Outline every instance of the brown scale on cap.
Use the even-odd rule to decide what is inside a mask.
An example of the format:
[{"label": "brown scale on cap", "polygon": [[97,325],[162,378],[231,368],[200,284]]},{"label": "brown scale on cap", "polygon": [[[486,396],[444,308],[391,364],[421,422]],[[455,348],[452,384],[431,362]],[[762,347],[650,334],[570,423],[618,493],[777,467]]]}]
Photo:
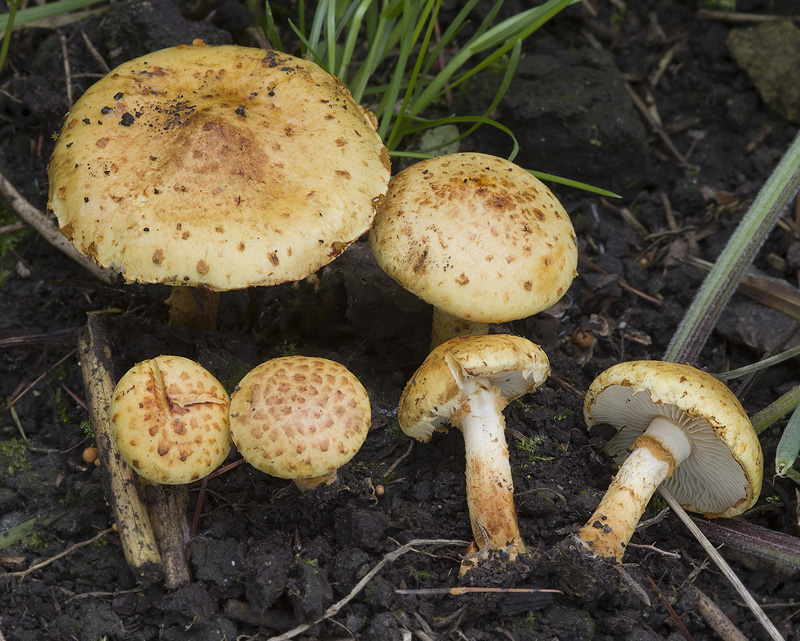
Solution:
[{"label": "brown scale on cap", "polygon": [[336,470],[352,458],[364,443],[370,424],[371,413],[368,395],[358,379],[340,363],[317,357],[292,356],[274,359],[261,364],[246,375],[232,395],[231,408],[231,430],[233,439],[242,455],[251,465],[270,475],[294,480],[301,489],[310,489],[324,482],[332,482],[336,477]]},{"label": "brown scale on cap", "polygon": [[113,393],[110,413],[113,434],[120,453],[139,475],[151,481],[164,484],[183,484],[200,479],[218,467],[227,456],[232,446],[228,422],[229,396],[220,383],[200,365],[186,358],[175,356],[161,356],[135,364],[120,380]]}]

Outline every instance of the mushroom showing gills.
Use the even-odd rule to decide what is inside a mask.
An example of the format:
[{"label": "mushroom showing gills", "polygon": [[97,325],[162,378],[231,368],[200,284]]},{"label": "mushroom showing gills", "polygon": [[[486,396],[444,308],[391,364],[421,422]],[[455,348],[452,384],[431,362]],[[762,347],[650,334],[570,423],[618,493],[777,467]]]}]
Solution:
[{"label": "mushroom showing gills", "polygon": [[550,373],[548,357],[539,346],[521,337],[500,334],[455,337],[433,349],[406,385],[399,404],[398,417],[401,429],[409,436],[423,442],[429,441],[434,431],[446,431],[448,423],[461,430],[465,444],[467,501],[474,541],[467,553],[481,553],[462,565],[462,574],[493,550],[505,550],[512,561],[524,550],[513,500],[513,483],[505,434],[505,421],[502,411],[508,402],[540,386]]},{"label": "mushroom showing gills", "polygon": [[228,421],[229,396],[218,380],[199,364],[183,357],[162,355],[139,363],[124,374],[115,387],[109,410],[112,436],[122,457],[139,476],[155,484],[146,488],[150,504],[150,516],[164,563],[164,585],[173,590],[189,581],[189,570],[186,560],[188,491],[185,484],[201,479],[216,469],[226,458],[232,446]]},{"label": "mushroom showing gills", "polygon": [[504,159],[480,153],[457,153],[423,160],[405,169],[392,178],[385,198],[377,214],[369,237],[373,252],[380,267],[403,287],[434,307],[431,348],[456,335],[487,334],[489,323],[500,323],[531,316],[553,305],[565,294],[575,276],[578,254],[575,233],[567,213],[548,188],[524,169]]},{"label": "mushroom showing gills", "polygon": [[232,394],[230,419],[232,438],[243,458],[254,467],[269,475],[292,480],[301,491],[313,489],[324,483],[331,484],[337,477],[337,470],[357,453],[367,436],[371,419],[370,403],[366,391],[357,378],[344,366],[334,361],[318,357],[290,356],[270,360],[256,367],[245,376]]},{"label": "mushroom showing gills", "polygon": [[[369,228],[389,180],[390,164],[373,115],[354,101],[345,85],[310,61],[273,51],[239,46],[206,46],[199,39],[192,44],[165,49],[125,62],[89,88],[73,106],[64,123],[49,164],[49,208],[57,218],[62,233],[84,254],[100,265],[120,272],[127,282],[172,284],[171,321],[176,324],[213,328],[216,317],[216,292],[301,280],[332,261]],[[193,292],[208,300],[194,317],[174,299],[194,299]]]},{"label": "mushroom showing gills", "polygon": [[586,395],[584,411],[587,424],[608,423],[620,430],[605,449],[621,466],[599,506],[578,535],[594,556],[622,560],[626,547],[653,493],[662,484],[686,510],[697,512],[709,518],[735,516],[749,509],[757,500],[762,484],[763,458],[758,439],[747,415],[738,400],[726,386],[712,376],[691,366],[659,361],[635,361],[616,365],[602,373],[593,381]]}]

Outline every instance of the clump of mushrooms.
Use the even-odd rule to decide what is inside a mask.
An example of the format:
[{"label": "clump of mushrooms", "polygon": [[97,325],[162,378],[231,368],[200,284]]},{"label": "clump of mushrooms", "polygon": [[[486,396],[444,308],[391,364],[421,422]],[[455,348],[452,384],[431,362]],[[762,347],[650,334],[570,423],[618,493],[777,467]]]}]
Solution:
[{"label": "clump of mushrooms", "polygon": [[337,479],[337,471],[357,453],[367,436],[371,420],[371,409],[368,395],[362,384],[344,365],[323,357],[288,356],[269,360],[250,371],[242,380],[232,394],[230,420],[232,438],[243,458],[254,467],[270,475],[291,480],[302,491],[313,489],[324,483],[331,484]]},{"label": "clump of mushrooms", "polygon": [[686,509],[710,518],[735,516],[749,509],[758,499],[762,483],[763,457],[759,441],[747,415],[736,397],[724,384],[709,374],[688,365],[656,361],[636,361],[617,364],[600,374],[592,383],[585,398],[584,411],[587,424],[609,423],[619,431],[605,449],[621,466],[604,497],[578,535],[592,555],[621,561],[634,530],[654,492],[661,485]]},{"label": "clump of mushrooms", "polygon": [[434,307],[431,348],[456,335],[487,334],[489,323],[501,323],[531,316],[553,305],[565,294],[576,274],[578,252],[575,234],[568,214],[546,186],[524,169],[502,158],[480,153],[459,153],[439,156],[415,163],[393,177],[370,231],[370,245],[380,267],[403,287]]},{"label": "clump of mushrooms", "polygon": [[461,430],[465,441],[467,502],[474,541],[462,566],[462,573],[474,566],[492,550],[504,550],[512,562],[525,548],[520,534],[513,498],[513,483],[505,434],[505,420],[502,412],[507,403],[540,386],[550,373],[549,360],[539,346],[522,337],[498,334],[462,336],[453,338],[433,349],[406,385],[399,403],[398,420],[403,433],[422,442],[428,442],[435,431],[446,431],[449,424]]},{"label": "clump of mushrooms", "polygon": [[301,280],[336,258],[369,228],[389,180],[390,164],[373,115],[356,103],[345,85],[310,61],[274,51],[238,46],[206,46],[198,39],[192,44],[163,49],[121,64],[82,94],[67,116],[50,161],[48,209],[56,216],[62,233],[87,257],[122,274],[127,282],[172,284],[171,323],[213,329],[216,321],[217,292]]}]

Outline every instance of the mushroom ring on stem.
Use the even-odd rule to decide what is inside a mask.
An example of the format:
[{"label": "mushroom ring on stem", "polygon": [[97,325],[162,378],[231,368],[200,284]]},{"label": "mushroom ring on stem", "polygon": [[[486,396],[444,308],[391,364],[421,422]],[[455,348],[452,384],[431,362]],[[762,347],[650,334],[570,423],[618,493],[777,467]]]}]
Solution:
[{"label": "mushroom ring on stem", "polygon": [[338,469],[356,454],[365,440],[371,423],[370,401],[366,391],[358,379],[344,366],[334,361],[318,357],[288,356],[270,360],[256,367],[245,376],[232,394],[230,419],[232,438],[243,458],[252,466],[269,475],[292,480],[301,491],[307,491],[324,483],[331,484],[336,478]]},{"label": "mushroom ring on stem", "polygon": [[113,435],[122,458],[143,478],[158,484],[180,485],[199,480],[215,470],[226,458],[232,446],[228,418],[230,400],[227,392],[218,380],[198,363],[184,357],[163,355],[139,363],[126,372],[116,385],[109,410]]},{"label": "mushroom ring on stem", "polygon": [[[197,39],[191,44],[163,49],[123,63],[85,91],[68,113],[49,162],[49,210],[56,215],[62,233],[83,253],[98,264],[119,271],[128,282],[169,284],[178,300],[187,293],[210,293],[301,280],[331,262],[370,227],[390,177],[390,163],[373,115],[355,102],[346,86],[311,61],[274,51],[233,45],[207,46]],[[216,321],[213,297],[206,305]],[[173,318],[175,325],[192,325],[183,318]]]},{"label": "mushroom ring on stem", "polygon": [[597,509],[579,533],[579,537],[589,548],[593,555],[622,560],[627,545],[653,493],[662,484],[684,508],[710,518],[735,516],[749,509],[758,499],[762,483],[763,457],[759,441],[747,415],[735,395],[721,382],[709,374],[688,365],[656,361],[637,361],[617,364],[599,375],[592,383],[585,398],[584,411],[587,424],[609,423],[619,431],[604,449],[621,466]]},{"label": "mushroom ring on stem", "polygon": [[[489,550],[506,550],[512,562],[523,548],[513,499],[513,483],[505,434],[505,421],[502,411],[508,402],[540,386],[550,373],[548,358],[540,347],[522,337],[498,334],[462,336],[451,339],[433,349],[406,385],[399,404],[398,419],[404,434],[426,443],[435,431],[445,431],[448,423],[461,430],[465,441],[467,502],[474,542],[468,552],[481,552],[481,557],[486,556]],[[462,573],[475,564],[468,561],[462,565]]]},{"label": "mushroom ring on stem", "polygon": [[414,163],[393,177],[370,231],[370,244],[380,267],[403,287],[434,307],[431,348],[456,335],[487,334],[489,323],[505,322],[531,316],[553,305],[565,294],[576,274],[578,250],[574,229],[566,211],[547,187],[526,170],[502,158],[480,153],[459,153],[440,156]]}]

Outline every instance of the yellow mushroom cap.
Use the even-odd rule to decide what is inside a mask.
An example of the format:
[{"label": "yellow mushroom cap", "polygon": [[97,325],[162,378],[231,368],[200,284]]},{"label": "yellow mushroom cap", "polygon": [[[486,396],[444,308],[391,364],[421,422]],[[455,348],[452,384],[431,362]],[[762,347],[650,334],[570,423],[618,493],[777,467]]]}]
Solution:
[{"label": "yellow mushroom cap", "polygon": [[343,365],[322,357],[289,356],[270,360],[256,367],[245,376],[231,396],[231,433],[239,452],[249,464],[270,475],[287,479],[311,479],[330,474],[350,460],[362,446],[370,427],[371,413],[367,392],[357,378]]},{"label": "yellow mushroom cap", "polygon": [[444,429],[444,425],[461,408],[463,381],[470,377],[486,377],[508,402],[542,385],[550,372],[549,361],[544,351],[537,345],[522,337],[502,334],[461,336],[449,340],[432,350],[406,385],[399,403],[398,418],[401,429],[409,436],[423,442],[429,441],[434,431]]},{"label": "yellow mushroom cap", "polygon": [[682,426],[691,441],[691,453],[662,484],[685,509],[701,513],[709,517],[731,517],[742,513],[753,505],[760,494],[763,470],[763,456],[758,438],[746,413],[733,393],[720,381],[707,373],[688,365],[657,361],[632,361],[618,364],[601,373],[592,383],[585,399],[584,413],[587,424],[608,423],[620,430],[606,447],[606,452],[621,464],[628,455],[630,446],[655,417],[663,416]]},{"label": "yellow mushroom cap", "polygon": [[226,458],[232,446],[228,421],[230,397],[217,379],[198,363],[184,357],[163,355],[139,363],[126,372],[116,385],[109,410],[113,437],[124,460],[143,478],[161,484],[185,484],[202,478],[217,468]]},{"label": "yellow mushroom cap", "polygon": [[370,231],[370,242],[378,263],[399,284],[433,306],[460,319],[489,323],[504,322],[533,315],[551,306],[565,294],[576,274],[578,252],[575,233],[567,213],[548,188],[524,169],[504,159],[482,153],[457,153],[423,160],[403,170],[391,179],[387,193]]},{"label": "yellow mushroom cap", "polygon": [[378,201],[385,191],[390,171],[388,155],[378,133],[373,115],[356,104],[345,85],[310,61],[273,51],[237,46],[206,46],[197,40],[193,45],[165,49],[123,63],[87,90],[73,106],[64,124],[49,165],[49,205],[64,235],[82,252],[100,265],[118,270],[128,282],[202,285],[216,291],[300,280],[331,261],[370,227]]}]

